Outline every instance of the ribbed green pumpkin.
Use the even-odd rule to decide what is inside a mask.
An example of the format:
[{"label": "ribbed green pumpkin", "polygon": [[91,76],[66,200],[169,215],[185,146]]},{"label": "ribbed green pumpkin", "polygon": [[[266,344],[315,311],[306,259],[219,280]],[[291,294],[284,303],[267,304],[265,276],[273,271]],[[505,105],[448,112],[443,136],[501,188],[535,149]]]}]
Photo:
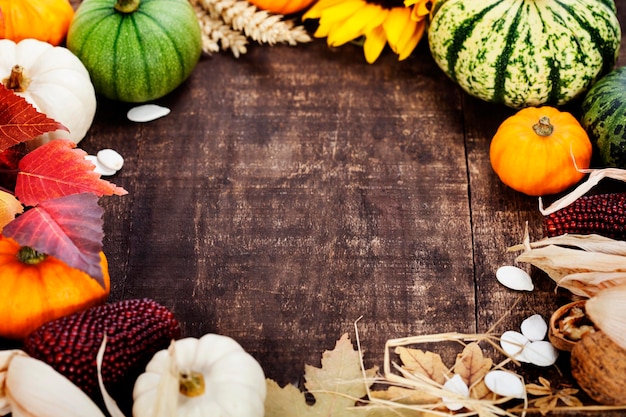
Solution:
[{"label": "ribbed green pumpkin", "polygon": [[175,89],[191,74],[201,55],[201,34],[198,20],[188,0],[83,0],[78,9],[70,26],[67,39],[67,46],[83,63],[90,73],[95,88],[98,93],[113,100],[140,103],[160,98]]},{"label": "ribbed green pumpkin", "polygon": [[621,67],[614,70],[604,77],[591,87],[584,100],[581,107],[582,112],[581,124],[586,130],[595,148],[597,162],[606,167],[626,168],[626,67]]},{"label": "ribbed green pumpkin", "polygon": [[561,105],[585,93],[591,85],[614,67],[618,55],[621,33],[614,2],[610,0],[439,0],[434,4],[429,32],[429,43],[432,56],[445,73],[468,93],[486,101],[504,104],[513,108],[544,105]]}]

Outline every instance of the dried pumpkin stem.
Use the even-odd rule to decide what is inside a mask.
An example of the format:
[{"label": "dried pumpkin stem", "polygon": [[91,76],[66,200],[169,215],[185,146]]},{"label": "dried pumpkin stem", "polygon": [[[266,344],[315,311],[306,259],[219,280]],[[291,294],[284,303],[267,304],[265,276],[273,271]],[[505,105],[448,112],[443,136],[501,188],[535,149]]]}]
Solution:
[{"label": "dried pumpkin stem", "polygon": [[114,9],[118,11],[119,12],[127,14],[132,13],[137,10],[140,4],[140,0],[117,0],[116,4],[114,5]]},{"label": "dried pumpkin stem", "polygon": [[26,91],[29,81],[27,77],[25,77],[23,70],[25,69],[19,65],[15,65],[12,69],[10,75],[2,81],[7,88],[16,92],[21,92]]},{"label": "dried pumpkin stem", "polygon": [[203,374],[198,372],[192,371],[181,371],[179,374],[179,392],[183,395],[190,397],[195,397],[204,394],[205,390],[205,385],[204,378]]},{"label": "dried pumpkin stem", "polygon": [[19,250],[16,255],[19,261],[25,264],[34,265],[38,264],[44,260],[47,256],[46,254],[39,252],[32,248],[27,246],[22,246]]},{"label": "dried pumpkin stem", "polygon": [[533,127],[534,132],[538,135],[544,137],[550,136],[554,132],[554,127],[551,123],[549,117],[543,115],[539,120]]}]

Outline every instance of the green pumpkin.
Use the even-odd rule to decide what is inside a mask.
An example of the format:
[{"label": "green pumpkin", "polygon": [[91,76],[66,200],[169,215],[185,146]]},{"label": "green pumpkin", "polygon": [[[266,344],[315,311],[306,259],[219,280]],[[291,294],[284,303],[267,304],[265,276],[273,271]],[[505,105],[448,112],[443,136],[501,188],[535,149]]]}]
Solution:
[{"label": "green pumpkin", "polygon": [[626,168],[626,67],[621,67],[614,70],[594,84],[586,95],[581,107],[582,114],[581,119],[581,124],[586,130],[595,148],[597,162],[605,167],[611,167]]},{"label": "green pumpkin", "polygon": [[83,63],[88,70],[97,93],[114,100],[138,103],[157,99],[169,93],[187,79],[198,62],[202,51],[200,26],[194,11],[188,0],[84,0],[77,10],[68,32],[67,46]]},{"label": "green pumpkin", "polygon": [[440,0],[435,2],[428,34],[431,53],[437,63],[451,79],[457,83],[469,94],[490,102],[501,103],[513,108],[546,105],[562,105],[586,92],[591,85],[614,67],[618,56],[621,33],[613,0]]}]

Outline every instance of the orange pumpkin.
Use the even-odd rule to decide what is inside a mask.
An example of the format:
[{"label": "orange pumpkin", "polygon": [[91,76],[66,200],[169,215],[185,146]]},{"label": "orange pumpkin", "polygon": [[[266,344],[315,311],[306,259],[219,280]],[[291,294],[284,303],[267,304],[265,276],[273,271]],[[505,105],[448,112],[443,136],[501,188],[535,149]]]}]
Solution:
[{"label": "orange pumpkin", "polygon": [[490,149],[490,161],[493,169],[503,183],[520,192],[533,196],[554,194],[564,191],[581,180],[585,175],[577,170],[589,168],[592,154],[592,145],[586,132],[574,116],[549,106],[542,107],[529,107],[521,110],[504,121],[498,129],[491,142]]},{"label": "orange pumpkin", "polygon": [[21,247],[15,240],[0,236],[0,304],[0,337],[20,340],[26,337],[29,333],[48,321],[65,316],[104,302],[110,293],[110,280],[107,261],[104,254],[100,253],[101,263],[105,285],[104,289],[96,280],[81,271],[70,267],[56,258],[38,253],[27,247]]},{"label": "orange pumpkin", "polygon": [[302,11],[303,10],[315,2],[315,0],[249,0],[250,3],[256,6],[260,9],[268,11],[277,14],[287,15]]},{"label": "orange pumpkin", "polygon": [[74,9],[68,0],[0,0],[0,8],[4,22],[4,32],[3,37],[17,42],[27,38],[34,38],[55,45],[59,45],[64,41],[74,14]]}]

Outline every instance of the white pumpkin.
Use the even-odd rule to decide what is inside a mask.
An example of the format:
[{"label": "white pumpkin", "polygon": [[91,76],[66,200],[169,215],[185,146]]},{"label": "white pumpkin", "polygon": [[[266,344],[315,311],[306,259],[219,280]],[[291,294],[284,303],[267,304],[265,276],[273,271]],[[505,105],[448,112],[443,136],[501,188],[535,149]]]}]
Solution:
[{"label": "white pumpkin", "polygon": [[61,123],[69,129],[69,133],[61,130],[47,133],[27,143],[32,148],[54,139],[68,139],[76,143],[84,138],[94,119],[96,108],[96,94],[88,72],[83,64],[72,52],[65,48],[34,39],[26,39],[17,43],[3,38],[0,42],[0,79],[6,87],[15,65],[22,67],[23,80],[19,83],[22,87],[13,91],[23,97],[40,112]]},{"label": "white pumpkin", "polygon": [[226,336],[214,334],[207,334],[199,338],[185,338],[172,343],[169,349],[157,352],[148,364],[144,373],[136,380],[133,392],[133,417],[180,417],[191,416],[214,417],[262,417],[264,413],[264,405],[266,394],[265,375],[259,363],[234,340]]}]

